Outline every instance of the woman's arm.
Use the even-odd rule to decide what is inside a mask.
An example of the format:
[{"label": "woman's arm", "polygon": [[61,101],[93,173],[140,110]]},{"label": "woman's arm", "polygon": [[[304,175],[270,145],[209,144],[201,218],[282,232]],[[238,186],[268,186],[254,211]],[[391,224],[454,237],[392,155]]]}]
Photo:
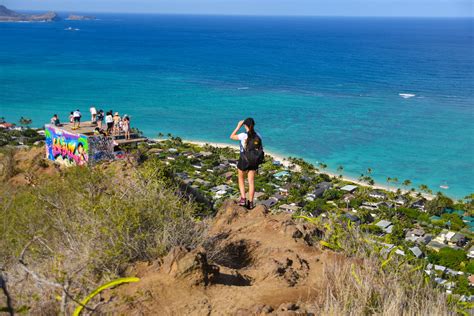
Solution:
[{"label": "woman's arm", "polygon": [[230,136],[231,139],[234,140],[239,140],[237,133],[240,129],[242,126],[244,121],[242,120],[243,121],[239,121],[239,124],[238,122],[237,126]]}]

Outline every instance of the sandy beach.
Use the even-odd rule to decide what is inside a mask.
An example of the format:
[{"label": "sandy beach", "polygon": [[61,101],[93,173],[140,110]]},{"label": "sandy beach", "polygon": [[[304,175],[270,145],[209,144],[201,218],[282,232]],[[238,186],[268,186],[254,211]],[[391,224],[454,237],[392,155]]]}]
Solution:
[{"label": "sandy beach", "polygon": [[[376,182],[373,186],[366,183],[350,177],[343,175],[343,180],[359,185],[364,186],[371,187],[375,189],[380,189],[388,191],[395,192],[399,189],[399,187],[389,187],[385,185]],[[240,146],[231,144],[224,143],[195,140],[183,139],[182,142],[189,143],[201,146],[209,145],[215,147],[221,148],[225,148],[229,147],[238,150]],[[291,167],[291,162],[287,158],[283,156],[267,150],[265,150],[265,154],[271,156],[275,160],[279,161],[287,168]],[[325,170],[321,173],[327,174],[332,177],[339,177],[339,174],[338,174]],[[425,198],[429,200],[433,198],[433,195],[422,193]],[[408,191],[400,188],[402,193],[406,193],[410,191]],[[157,141],[162,141],[165,139],[154,139]]]}]

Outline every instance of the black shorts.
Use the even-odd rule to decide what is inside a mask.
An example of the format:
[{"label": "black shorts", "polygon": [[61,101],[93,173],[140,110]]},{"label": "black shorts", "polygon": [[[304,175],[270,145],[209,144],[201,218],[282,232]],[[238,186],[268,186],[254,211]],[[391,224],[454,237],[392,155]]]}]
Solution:
[{"label": "black shorts", "polygon": [[107,123],[107,129],[109,130],[113,128],[113,124],[115,123],[111,122],[109,123]]},{"label": "black shorts", "polygon": [[253,165],[249,164],[249,163],[242,154],[241,154],[238,161],[237,166],[238,169],[242,171],[254,171],[258,170],[258,165]]},{"label": "black shorts", "polygon": [[74,122],[80,122],[81,117],[80,119],[80,117],[75,117],[73,118]]}]

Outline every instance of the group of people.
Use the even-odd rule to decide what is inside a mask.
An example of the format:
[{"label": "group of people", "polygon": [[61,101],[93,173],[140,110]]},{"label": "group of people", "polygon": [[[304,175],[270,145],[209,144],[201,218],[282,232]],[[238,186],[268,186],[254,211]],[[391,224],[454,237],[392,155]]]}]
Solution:
[{"label": "group of people", "polygon": [[[98,127],[101,131],[105,128],[107,135],[118,136],[123,133],[126,139],[130,139],[130,131],[131,130],[130,123],[130,117],[125,114],[122,118],[117,111],[115,113],[111,110],[105,113],[102,109],[98,111],[93,105],[90,109],[91,117],[91,122],[96,123]],[[105,119],[105,127],[103,124]]]},{"label": "group of people", "polygon": [[[123,133],[126,139],[130,139],[131,137],[130,117],[125,114],[122,118],[117,111],[115,113],[111,110],[105,113],[102,109],[98,110],[93,106],[91,106],[90,111],[92,124],[97,125],[96,131],[101,134],[105,133],[106,135],[117,136],[121,135]],[[73,125],[72,129],[75,130],[79,128],[81,123],[82,114],[79,109],[70,112],[69,118],[69,122]],[[51,124],[56,126],[60,126],[60,121],[58,115],[55,113],[51,119]]]}]

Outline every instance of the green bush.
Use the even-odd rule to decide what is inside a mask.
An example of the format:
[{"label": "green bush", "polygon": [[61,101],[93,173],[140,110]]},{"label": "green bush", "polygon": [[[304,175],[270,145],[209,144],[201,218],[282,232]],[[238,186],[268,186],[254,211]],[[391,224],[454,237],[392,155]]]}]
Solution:
[{"label": "green bush", "polygon": [[428,255],[428,260],[432,263],[442,265],[449,268],[456,270],[462,270],[462,271],[466,270],[467,264],[467,256],[465,251],[461,249],[453,249],[448,247],[444,247],[438,252],[430,252]]},{"label": "green bush", "polygon": [[19,255],[23,251],[29,268],[50,281],[60,283],[70,280],[71,291],[82,297],[100,282],[120,275],[131,262],[155,259],[164,254],[173,246],[193,247],[199,243],[203,225],[197,224],[193,217],[196,210],[195,205],[178,194],[176,187],[172,186],[164,176],[165,170],[157,169],[153,161],[147,162],[142,166],[125,172],[120,164],[113,164],[106,172],[103,165],[93,168],[68,168],[61,174],[46,178],[36,185],[15,189],[5,184],[0,187],[0,205],[2,205],[0,219],[0,263],[10,274],[10,284],[12,295],[23,305],[31,306],[36,303],[30,299],[35,296],[46,296],[40,301],[57,305],[53,293],[41,290],[21,275],[15,275]]}]

